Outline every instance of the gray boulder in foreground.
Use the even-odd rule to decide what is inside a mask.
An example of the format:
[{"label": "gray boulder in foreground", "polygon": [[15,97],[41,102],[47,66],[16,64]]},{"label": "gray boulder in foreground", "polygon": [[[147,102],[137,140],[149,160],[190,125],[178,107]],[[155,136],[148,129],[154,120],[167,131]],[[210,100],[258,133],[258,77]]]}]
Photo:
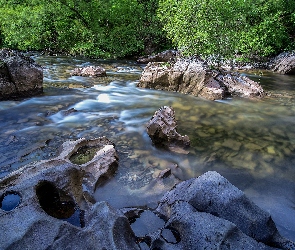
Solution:
[{"label": "gray boulder in foreground", "polygon": [[264,92],[262,87],[258,83],[251,80],[247,77],[243,76],[238,73],[232,73],[215,70],[210,69],[206,62],[198,60],[178,59],[175,63],[151,62],[145,67],[137,87],[147,88],[170,91],[174,91],[186,94],[203,97],[210,100],[222,99],[229,96],[236,96],[250,98],[259,98],[264,96]]},{"label": "gray boulder in foreground", "polygon": [[2,49],[0,52],[0,100],[5,100],[18,98],[23,97],[29,97],[43,93],[43,71],[42,67],[34,62],[34,60],[26,56],[19,52],[11,50],[6,49]]},{"label": "gray boulder in foreground", "polygon": [[181,240],[178,244],[169,244],[160,237],[154,237],[153,242],[154,246],[162,245],[162,249],[271,249],[270,247],[282,249],[295,249],[295,244],[280,235],[269,213],[265,212],[246,197],[244,193],[230,183],[226,179],[216,172],[210,171],[197,178],[190,179],[175,186],[175,188],[165,194],[161,200],[157,209],[157,213],[167,221],[165,227],[172,228],[179,233]]},{"label": "gray boulder in foreground", "polygon": [[[104,137],[91,140],[81,139],[74,141],[67,141],[62,146],[60,155],[53,159],[32,163],[14,172],[0,180],[0,230],[1,234],[0,241],[0,249],[22,250],[27,249],[78,249],[139,249],[135,241],[135,237],[128,220],[120,211],[112,208],[105,202],[94,203],[93,192],[100,180],[112,177],[116,169],[118,162],[117,154],[114,145]],[[5,197],[11,195],[18,195],[21,199],[18,205],[9,209],[5,208]]]},{"label": "gray boulder in foreground", "polygon": [[[294,243],[282,237],[278,232],[269,214],[263,211],[246,197],[243,192],[235,187],[219,174],[215,172],[208,172],[198,177],[177,184],[173,189],[166,193],[160,201],[155,213],[164,219],[164,223],[146,236],[137,238],[130,225],[140,214],[139,210],[123,209],[115,209],[105,202],[95,202],[94,193],[95,188],[107,179],[112,177],[118,164],[117,154],[114,145],[107,138],[103,137],[92,140],[81,139],[74,141],[67,141],[62,145],[60,154],[56,158],[28,164],[5,177],[0,180],[0,250],[12,250],[35,249],[41,250],[86,249],[109,249],[120,250],[141,249],[137,241],[146,242],[146,249],[176,250],[187,249],[191,250],[198,249],[246,249],[295,249]],[[5,206],[5,196],[16,195],[21,198],[14,207]],[[168,232],[175,234],[175,239],[171,236]]]}]

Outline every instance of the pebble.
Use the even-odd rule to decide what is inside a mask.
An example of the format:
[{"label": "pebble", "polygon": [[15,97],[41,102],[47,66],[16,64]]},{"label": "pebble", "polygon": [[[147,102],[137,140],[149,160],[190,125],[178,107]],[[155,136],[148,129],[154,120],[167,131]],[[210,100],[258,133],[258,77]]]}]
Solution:
[{"label": "pebble", "polygon": [[223,147],[226,147],[232,150],[239,151],[241,146],[241,143],[232,139],[229,139],[225,140],[222,144]]},{"label": "pebble", "polygon": [[251,143],[246,143],[245,142],[244,147],[252,151],[258,151],[262,149],[262,147],[261,146],[254,143],[249,142]]},{"label": "pebble", "polygon": [[274,146],[268,146],[267,149],[267,153],[270,154],[275,155],[276,153]]}]

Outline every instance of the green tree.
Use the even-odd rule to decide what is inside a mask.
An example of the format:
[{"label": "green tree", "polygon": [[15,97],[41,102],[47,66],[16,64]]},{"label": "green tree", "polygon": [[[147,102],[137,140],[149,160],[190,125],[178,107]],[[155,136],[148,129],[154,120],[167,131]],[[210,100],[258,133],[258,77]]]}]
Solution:
[{"label": "green tree", "polygon": [[45,49],[50,50],[67,52],[73,54],[83,54],[101,57],[122,57],[139,53],[144,53],[151,40],[155,42],[153,46],[162,42],[158,48],[164,47],[167,41],[160,22],[156,14],[157,6],[157,0],[144,1],[130,0],[33,0],[25,0],[21,1],[13,0],[0,0],[0,30],[2,37],[2,46],[26,50],[35,49],[40,50]]},{"label": "green tree", "polygon": [[228,57],[238,54],[248,56],[268,56],[289,47],[293,47],[294,39],[291,35],[294,30],[294,18],[295,2],[286,0],[205,0],[185,0],[181,1],[175,0],[160,0],[158,14],[169,37],[175,45],[182,49],[185,54],[194,55],[209,55],[216,54]]}]

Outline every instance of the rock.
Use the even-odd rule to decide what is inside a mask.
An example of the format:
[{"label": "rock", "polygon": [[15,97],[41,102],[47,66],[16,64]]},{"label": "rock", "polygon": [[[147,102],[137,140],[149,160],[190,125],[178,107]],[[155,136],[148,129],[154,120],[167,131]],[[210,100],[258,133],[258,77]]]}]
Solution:
[{"label": "rock", "polygon": [[[117,166],[117,155],[113,144],[104,137],[92,140],[81,139],[74,141],[68,141],[63,144],[59,156],[53,159],[32,163],[14,172],[0,180],[0,199],[1,203],[0,216],[0,228],[1,232],[0,249],[119,249],[139,249],[135,237],[128,220],[123,213],[111,207],[105,202],[94,203],[93,191],[100,180],[111,177]],[[13,193],[21,197],[19,204],[7,211],[3,209],[3,197]],[[87,150],[94,151],[89,158]],[[78,164],[71,162],[77,160],[82,161]],[[84,160],[83,154],[87,155]]]},{"label": "rock", "polygon": [[29,97],[43,93],[43,70],[41,66],[35,63],[33,59],[25,56],[21,53],[16,51],[6,49],[2,49],[0,52],[0,100],[5,100],[18,98],[23,97]]},{"label": "rock", "polygon": [[216,79],[224,86],[225,86],[226,91],[230,93],[231,96],[234,96],[248,98],[263,97],[264,93],[263,89],[257,82],[253,81],[247,77],[243,76],[238,73],[222,73],[224,74],[219,74]]},{"label": "rock", "polygon": [[282,74],[295,74],[295,52],[284,52],[280,54],[275,58],[274,58],[272,71]]},{"label": "rock", "polygon": [[179,52],[175,50],[168,50],[164,51],[155,55],[153,55],[146,57],[142,57],[137,60],[138,63],[142,63],[157,62],[169,62],[177,58],[178,55],[179,57]]},{"label": "rock", "polygon": [[179,59],[174,63],[149,63],[145,68],[142,74],[139,82],[137,86],[139,87],[170,91],[175,91],[196,96],[200,96],[210,100],[222,99],[227,96],[256,97],[262,97],[264,94],[262,87],[257,83],[244,76],[237,73],[230,73],[223,71],[209,69],[208,65],[204,61],[198,60]]},{"label": "rock", "polygon": [[169,177],[171,174],[171,169],[169,168],[162,170],[159,174],[158,178],[164,178],[162,179]]},{"label": "rock", "polygon": [[147,132],[152,141],[156,146],[168,148],[172,150],[178,152],[177,148],[185,148],[190,146],[190,141],[187,135],[183,136],[176,131],[177,127],[177,123],[175,117],[175,110],[171,107],[165,106],[156,111],[154,115],[148,123],[147,126]]},{"label": "rock", "polygon": [[[160,249],[204,249],[207,247],[211,249],[219,249],[223,247],[227,249],[272,249],[269,247],[276,247],[282,249],[295,249],[295,244],[280,235],[270,215],[261,209],[246,197],[244,193],[230,183],[218,173],[210,171],[200,176],[181,183],[177,185],[163,196],[156,211],[167,220],[165,227],[175,229],[181,236],[181,240],[175,248],[164,247]],[[165,244],[159,237],[154,237],[152,245]]]},{"label": "rock", "polygon": [[106,71],[103,67],[97,66],[87,66],[89,67],[75,68],[71,75],[74,76],[92,77],[102,77],[106,76]]},{"label": "rock", "polygon": [[239,151],[242,144],[242,143],[232,139],[226,139],[222,144],[223,147],[226,147],[234,151]]},{"label": "rock", "polygon": [[163,229],[161,232],[161,236],[157,235],[151,235],[152,242],[151,245],[151,249],[159,249],[163,250],[183,249],[197,250],[208,249],[245,249],[249,250],[268,249],[274,249],[256,241],[239,230],[236,225],[227,220],[219,218],[209,213],[200,212],[188,203],[179,201],[172,204],[170,208],[171,210],[171,214],[169,219],[166,223],[164,229],[173,229],[172,233],[179,236],[180,239],[171,243],[168,241],[163,239]]}]

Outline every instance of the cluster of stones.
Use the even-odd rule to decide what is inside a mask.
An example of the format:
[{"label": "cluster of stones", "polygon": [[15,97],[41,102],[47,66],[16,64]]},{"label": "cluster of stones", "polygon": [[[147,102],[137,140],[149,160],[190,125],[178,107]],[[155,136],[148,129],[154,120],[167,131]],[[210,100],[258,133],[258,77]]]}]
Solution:
[{"label": "cluster of stones", "polygon": [[[0,193],[2,198],[12,192],[18,194],[21,198],[20,204],[10,211],[0,210],[0,216],[1,220],[0,227],[1,232],[0,249],[104,249],[137,249],[134,236],[127,219],[123,214],[112,208],[105,202],[95,203],[93,197],[94,190],[101,178],[105,179],[113,176],[118,164],[118,157],[113,143],[104,137],[93,140],[80,139],[75,141],[67,141],[62,145],[60,155],[53,159],[32,163],[14,172],[0,180]],[[93,158],[85,163],[75,164],[70,159],[84,148],[95,148],[96,151]],[[3,205],[3,199],[1,199],[1,209]]]},{"label": "cluster of stones", "polygon": [[43,93],[43,71],[42,67],[34,62],[34,60],[29,57],[25,56],[21,53],[16,51],[6,49],[2,49],[0,52],[0,100],[12,99],[24,97],[29,97]]},{"label": "cluster of stones", "polygon": [[72,73],[72,76],[76,76],[91,77],[102,77],[106,76],[106,71],[103,67],[99,66],[87,66],[89,67],[85,67],[75,68]]},{"label": "cluster of stones", "polygon": [[200,60],[178,59],[175,63],[159,62],[151,62],[145,67],[137,87],[149,88],[170,91],[175,91],[186,94],[190,94],[196,96],[200,96],[210,100],[223,99],[229,96],[235,96],[251,98],[257,97],[259,98],[264,96],[263,88],[256,82],[251,80],[247,77],[243,76],[238,73],[232,73],[215,69],[215,70],[210,69],[206,62]]},{"label": "cluster of stones", "polygon": [[[0,229],[2,233],[0,240],[0,249],[22,249],[27,248],[40,249],[141,249],[143,242],[148,249],[217,249],[221,248],[234,249],[295,249],[295,244],[280,235],[270,215],[261,209],[247,198],[244,193],[235,187],[217,172],[208,172],[198,177],[171,186],[171,190],[166,192],[150,215],[158,216],[164,220],[161,226],[139,238],[132,229],[132,224],[144,210],[140,208],[129,208],[115,209],[104,201],[99,202],[95,200],[94,195],[95,189],[107,180],[113,177],[118,165],[118,155],[114,144],[105,137],[101,137],[93,140],[79,139],[75,141],[67,141],[63,143],[58,156],[52,159],[31,163],[19,169],[0,180]],[[189,147],[189,137],[180,135],[176,130],[176,122],[173,107],[163,107],[158,110],[150,121],[147,129],[155,145],[171,149],[171,146]],[[19,198],[16,205],[9,209],[5,208],[5,199],[10,196],[15,196]],[[172,175],[171,170],[167,169],[157,177],[164,179]]]},{"label": "cluster of stones", "polygon": [[[235,187],[217,172],[208,172],[196,178],[181,182],[164,195],[153,212],[164,220],[163,226],[139,239],[132,230],[131,223],[139,216],[139,209],[126,208],[118,210],[112,207],[106,202],[97,202],[94,197],[95,189],[107,179],[112,178],[118,165],[118,156],[114,143],[103,137],[91,140],[80,139],[63,143],[59,155],[52,159],[31,163],[15,171],[0,180],[0,228],[1,232],[0,249],[141,249],[138,242],[145,242],[149,249],[275,249],[295,249],[295,244],[280,235],[269,213],[265,212],[246,197],[244,193]],[[210,69],[203,61],[192,61],[180,59],[173,63],[150,63],[144,72],[140,84],[147,88],[151,84],[154,88],[177,91],[184,93],[204,96],[209,99],[221,99],[229,94],[247,97],[263,97],[263,89],[254,82],[238,74],[232,74]],[[173,107],[162,107],[156,112],[147,125],[147,131],[154,145],[176,152],[181,152],[191,144],[189,138],[178,133]],[[4,90],[12,79],[14,84],[26,85],[18,79],[26,78],[23,72],[33,65],[33,70],[31,82],[40,77],[38,67],[28,58],[20,57],[29,63],[14,72],[10,67],[14,65],[16,52],[2,51],[0,65],[1,86]],[[77,74],[83,76],[99,76],[93,67]],[[172,175],[170,168],[160,173],[158,177],[164,179]],[[12,206],[6,206],[6,200],[10,197],[16,198],[16,203]],[[165,234],[169,231],[174,235],[176,240],[169,240]],[[17,87],[18,94],[29,93]],[[15,94],[2,94],[3,98]],[[280,61],[286,64],[286,58]]]}]

